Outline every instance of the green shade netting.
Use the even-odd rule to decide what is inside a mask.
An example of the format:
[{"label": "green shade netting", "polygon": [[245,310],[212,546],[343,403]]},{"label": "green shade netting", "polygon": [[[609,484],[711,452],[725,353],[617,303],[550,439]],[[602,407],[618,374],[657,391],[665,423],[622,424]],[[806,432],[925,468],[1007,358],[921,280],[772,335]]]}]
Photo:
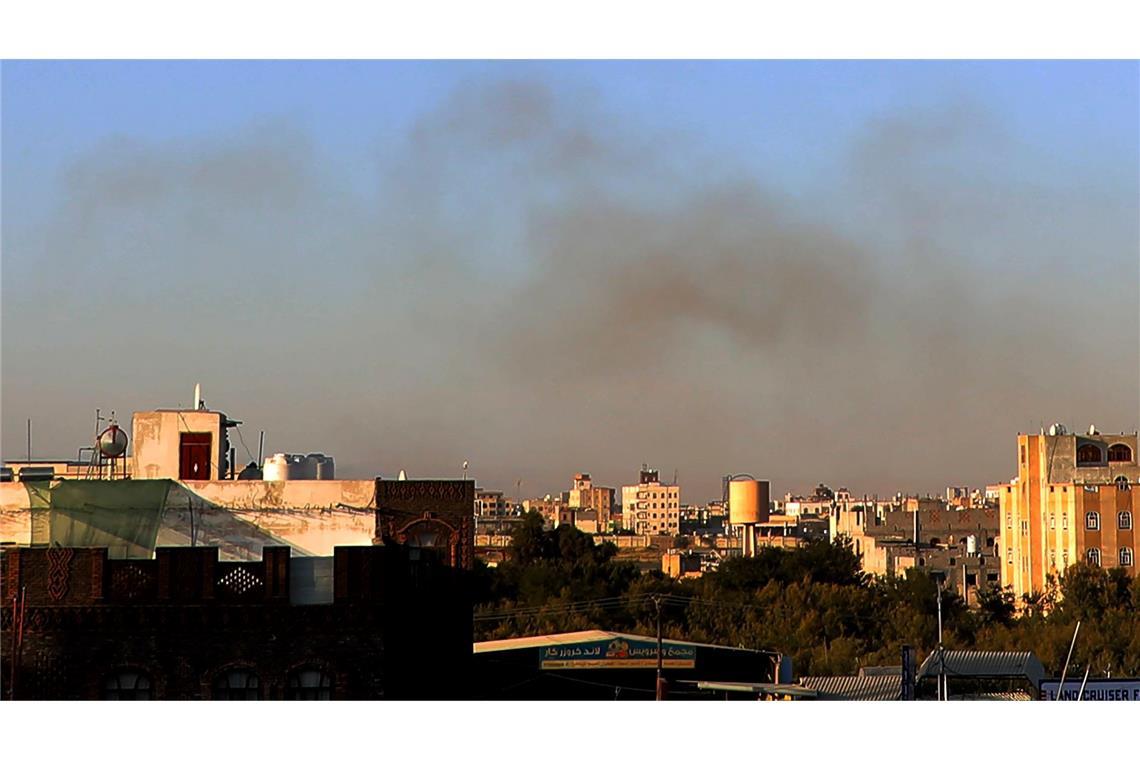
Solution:
[{"label": "green shade netting", "polygon": [[80,547],[106,546],[110,559],[148,559],[152,556],[172,480],[107,481],[87,480],[64,480],[52,484],[28,482],[24,484],[28,492],[32,509],[31,544],[36,545]]}]

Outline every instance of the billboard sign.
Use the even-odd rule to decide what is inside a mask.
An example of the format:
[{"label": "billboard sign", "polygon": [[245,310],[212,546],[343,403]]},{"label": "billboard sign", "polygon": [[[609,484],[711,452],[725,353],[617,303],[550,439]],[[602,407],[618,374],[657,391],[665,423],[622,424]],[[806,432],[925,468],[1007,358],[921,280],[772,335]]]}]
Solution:
[{"label": "billboard sign", "polygon": [[1081,701],[1127,701],[1140,702],[1140,680],[1130,679],[1089,679],[1084,687],[1083,694],[1081,694],[1081,679],[1067,679],[1064,684],[1062,694],[1058,697],[1059,680],[1047,680],[1040,682],[1041,700],[1054,701],[1077,701],[1079,693]]},{"label": "billboard sign", "polygon": [[[540,649],[540,668],[544,670],[565,669],[631,668],[656,668],[658,655],[656,642],[642,642],[620,637],[611,639],[585,643],[547,646]],[[664,668],[695,668],[696,646],[672,644],[667,642],[663,645],[662,658]]]}]

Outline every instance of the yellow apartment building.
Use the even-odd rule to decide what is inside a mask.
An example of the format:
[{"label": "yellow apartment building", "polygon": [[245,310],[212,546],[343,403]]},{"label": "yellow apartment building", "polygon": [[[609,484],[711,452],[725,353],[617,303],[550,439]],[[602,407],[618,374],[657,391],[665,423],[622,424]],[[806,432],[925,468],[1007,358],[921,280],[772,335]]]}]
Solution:
[{"label": "yellow apartment building", "polygon": [[1011,587],[1016,596],[1042,592],[1047,588],[1047,576],[1061,576],[1066,568],[1081,561],[1107,568],[1121,567],[1135,576],[1138,546],[1135,520],[1140,508],[1140,467],[1137,463],[1138,435],[1104,435],[1091,428],[1088,434],[1071,434],[1057,424],[1044,434],[1018,436],[1018,476],[1008,484],[990,487],[999,490],[1002,585]]}]

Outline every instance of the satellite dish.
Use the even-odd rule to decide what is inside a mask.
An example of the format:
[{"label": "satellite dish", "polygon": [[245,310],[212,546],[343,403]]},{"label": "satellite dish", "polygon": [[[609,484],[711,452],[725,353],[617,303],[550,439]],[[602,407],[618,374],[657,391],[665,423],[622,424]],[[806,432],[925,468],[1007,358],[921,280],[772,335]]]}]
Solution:
[{"label": "satellite dish", "polygon": [[1088,432],[1088,435],[1092,436],[1095,435],[1099,435],[1099,431],[1096,429],[1095,425],[1090,425]]},{"label": "satellite dish", "polygon": [[397,480],[402,481],[406,481],[407,479],[406,471],[402,469],[401,469],[398,475],[398,476]]}]

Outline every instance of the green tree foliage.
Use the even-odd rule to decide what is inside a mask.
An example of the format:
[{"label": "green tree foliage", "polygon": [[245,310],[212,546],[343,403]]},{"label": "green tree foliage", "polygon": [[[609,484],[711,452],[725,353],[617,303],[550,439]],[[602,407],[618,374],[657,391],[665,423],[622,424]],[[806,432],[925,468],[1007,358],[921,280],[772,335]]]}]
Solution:
[{"label": "green tree foliage", "polygon": [[[487,639],[596,628],[653,636],[657,625],[653,597],[661,598],[663,630],[668,637],[781,652],[792,657],[798,674],[834,675],[854,673],[861,665],[898,665],[902,645],[914,646],[923,658],[938,644],[938,584],[928,573],[915,569],[895,578],[872,578],[861,572],[859,561],[848,544],[819,542],[792,550],[764,548],[756,558],[726,560],[716,572],[692,581],[676,581],[656,571],[642,574],[634,564],[617,560],[612,544],[595,545],[592,537],[568,526],[544,531],[541,517],[532,513],[515,532],[511,559],[494,569],[481,566],[474,573],[476,636]],[[1140,580],[1092,566],[1071,567],[1052,591],[1018,606],[1009,590],[982,590],[974,610],[949,588],[940,591],[945,646],[1034,651],[1050,673],[1060,674],[1077,619],[1084,622],[1069,672],[1081,675],[1087,666],[1093,676],[1140,674]]]}]

